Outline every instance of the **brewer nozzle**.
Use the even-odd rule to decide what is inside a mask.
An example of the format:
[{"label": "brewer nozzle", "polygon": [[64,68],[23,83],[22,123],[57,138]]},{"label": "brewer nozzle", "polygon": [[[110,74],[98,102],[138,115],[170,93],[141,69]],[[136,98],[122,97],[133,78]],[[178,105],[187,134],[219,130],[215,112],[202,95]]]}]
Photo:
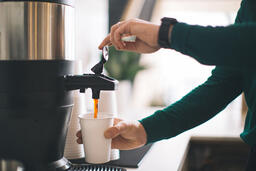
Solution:
[{"label": "brewer nozzle", "polygon": [[100,93],[101,90],[110,91],[116,90],[117,89],[118,81],[112,78],[106,76],[102,74],[85,74],[81,75],[70,75],[64,76],[65,84],[66,89],[71,90],[81,89],[80,90],[80,92],[86,92],[84,91],[88,88],[91,88],[92,90],[92,97],[95,99],[99,99]]},{"label": "brewer nozzle", "polygon": [[95,99],[99,99],[100,95],[100,90],[94,89],[92,87],[92,98]]},{"label": "brewer nozzle", "polygon": [[85,92],[86,88],[91,88],[92,90],[92,98],[95,99],[99,99],[101,89],[102,90],[109,90],[109,91],[117,89],[117,87],[118,81],[114,79],[101,74],[103,72],[103,68],[104,64],[108,61],[109,52],[107,51],[109,50],[108,46],[104,46],[102,52],[103,53],[101,61],[98,63],[91,69],[95,74],[74,75],[68,75],[64,77],[65,83],[66,88],[69,90],[73,90],[80,89],[80,92]]}]

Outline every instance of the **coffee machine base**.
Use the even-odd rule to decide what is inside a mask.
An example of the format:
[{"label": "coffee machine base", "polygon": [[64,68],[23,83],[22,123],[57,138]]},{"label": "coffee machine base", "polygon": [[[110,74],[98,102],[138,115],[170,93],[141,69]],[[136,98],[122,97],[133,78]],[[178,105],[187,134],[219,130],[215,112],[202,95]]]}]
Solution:
[{"label": "coffee machine base", "polygon": [[74,165],[69,169],[66,171],[126,171],[126,169],[122,168],[114,167],[114,166],[98,165]]},{"label": "coffee machine base", "polygon": [[54,162],[49,165],[49,171],[126,171],[126,169],[118,167],[103,165],[85,164],[73,164],[65,158],[63,158],[59,160]]}]

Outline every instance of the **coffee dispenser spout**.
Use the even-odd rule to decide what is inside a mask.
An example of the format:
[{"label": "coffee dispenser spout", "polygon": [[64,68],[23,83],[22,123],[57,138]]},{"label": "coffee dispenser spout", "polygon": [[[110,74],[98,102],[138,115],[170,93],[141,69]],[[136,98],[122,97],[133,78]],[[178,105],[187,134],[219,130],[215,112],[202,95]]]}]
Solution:
[{"label": "coffee dispenser spout", "polygon": [[100,93],[101,90],[110,91],[116,90],[117,89],[118,81],[110,77],[108,77],[102,74],[85,74],[81,75],[70,75],[64,76],[66,90],[75,90],[80,89],[80,92],[84,93],[87,88],[91,88],[92,90],[92,98],[95,99],[99,99]]}]

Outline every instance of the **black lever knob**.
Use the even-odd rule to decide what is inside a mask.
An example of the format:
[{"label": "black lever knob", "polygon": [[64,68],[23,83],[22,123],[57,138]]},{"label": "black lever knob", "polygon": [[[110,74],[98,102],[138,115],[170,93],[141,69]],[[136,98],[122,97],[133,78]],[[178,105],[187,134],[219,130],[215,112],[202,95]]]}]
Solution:
[{"label": "black lever knob", "polygon": [[102,56],[101,61],[97,63],[94,67],[90,68],[92,69],[90,70],[96,74],[101,74],[103,72],[103,68],[104,64],[108,61],[109,54],[109,50],[108,46],[104,46],[102,52]]}]

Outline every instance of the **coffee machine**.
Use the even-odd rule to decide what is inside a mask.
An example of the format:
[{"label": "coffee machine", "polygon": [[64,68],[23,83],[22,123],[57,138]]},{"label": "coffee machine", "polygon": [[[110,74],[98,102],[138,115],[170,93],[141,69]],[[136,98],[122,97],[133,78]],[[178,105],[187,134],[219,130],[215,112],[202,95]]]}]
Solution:
[{"label": "coffee machine", "polygon": [[[64,146],[72,108],[73,104],[72,91],[79,89],[82,93],[88,88],[92,89],[93,98],[99,98],[100,90],[115,90],[117,86],[117,81],[101,74],[95,74],[73,75],[74,71],[74,0],[0,0],[0,137],[0,159],[13,160],[19,161],[23,164],[26,171],[57,171],[72,170],[72,165],[68,160],[63,157]],[[82,170],[83,166],[76,166]]]}]

